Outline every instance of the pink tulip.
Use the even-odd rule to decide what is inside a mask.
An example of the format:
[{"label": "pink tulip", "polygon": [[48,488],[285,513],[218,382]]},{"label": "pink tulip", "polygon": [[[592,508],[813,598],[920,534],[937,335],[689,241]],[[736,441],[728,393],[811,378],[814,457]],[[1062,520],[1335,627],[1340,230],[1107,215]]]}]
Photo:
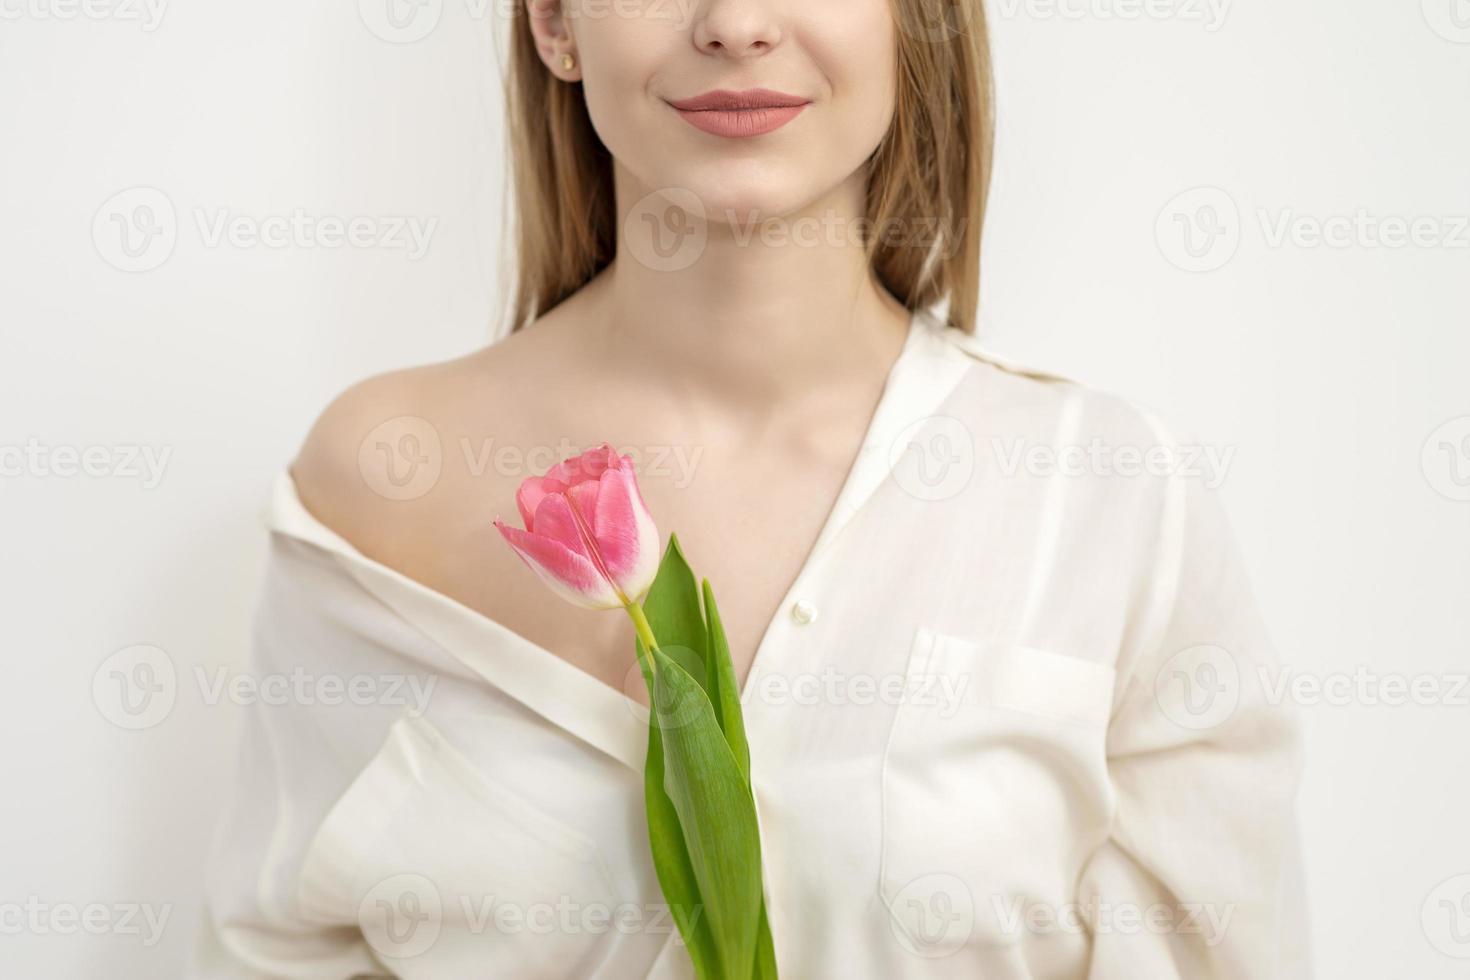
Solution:
[{"label": "pink tulip", "polygon": [[659,534],[639,489],[630,456],[619,456],[605,443],[556,465],[543,476],[526,478],[515,497],[525,530],[494,520],[495,526],[520,557],[556,593],[574,604],[591,609],[609,609],[634,605],[651,586],[659,565]]}]

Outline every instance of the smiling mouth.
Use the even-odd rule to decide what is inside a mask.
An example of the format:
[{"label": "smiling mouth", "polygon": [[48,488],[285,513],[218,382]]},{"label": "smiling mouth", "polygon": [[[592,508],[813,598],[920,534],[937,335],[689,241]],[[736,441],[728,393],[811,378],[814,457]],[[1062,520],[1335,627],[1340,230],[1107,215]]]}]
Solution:
[{"label": "smiling mouth", "polygon": [[766,134],[781,128],[798,116],[811,101],[804,98],[764,89],[752,89],[743,91],[715,90],[689,99],[669,100],[669,105],[693,126],[707,133],[728,138],[747,138]]}]

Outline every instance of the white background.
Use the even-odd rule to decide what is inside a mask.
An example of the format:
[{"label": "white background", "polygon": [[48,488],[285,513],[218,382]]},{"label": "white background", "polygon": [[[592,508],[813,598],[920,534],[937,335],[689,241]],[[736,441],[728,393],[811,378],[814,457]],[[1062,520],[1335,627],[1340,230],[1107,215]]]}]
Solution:
[{"label": "white background", "polygon": [[[179,975],[195,938],[202,858],[229,779],[238,706],[209,703],[195,673],[240,668],[265,540],[256,518],[269,486],[328,397],[366,373],[453,355],[486,342],[501,310],[502,212],[501,97],[493,36],[505,26],[489,0],[427,0],[401,30],[389,29],[382,1],[235,4],[116,0],[0,0],[0,445],[167,453],[163,475],[53,475],[29,463],[0,478],[4,683],[0,685],[0,905],[147,907],[170,918],[157,942],[122,929],[58,936],[0,917],[0,957],[9,976],[148,978]],[[1327,978],[1462,977],[1470,967],[1470,898],[1467,771],[1470,707],[1455,681],[1470,669],[1470,268],[1470,6],[1463,0],[1229,2],[1197,0],[996,0],[991,6],[1001,105],[1000,151],[987,241],[984,337],[997,350],[1134,397],[1218,450],[1234,449],[1224,492],[1282,658],[1297,677],[1369,679],[1343,703],[1304,704],[1309,767],[1301,801],[1318,973]],[[290,241],[285,248],[210,238],[221,217],[256,224],[300,211],[307,218],[434,221],[427,251]],[[179,678],[172,712],[145,730],[126,731],[93,695],[94,677],[112,654],[139,643],[165,650]],[[128,258],[115,220],[148,222],[141,203],[177,233]],[[1391,676],[1439,688],[1439,704],[1380,704],[1370,683]],[[1420,219],[1421,242],[1396,246],[1358,214],[1374,222]],[[1313,226],[1347,230],[1333,245],[1312,243]]]}]

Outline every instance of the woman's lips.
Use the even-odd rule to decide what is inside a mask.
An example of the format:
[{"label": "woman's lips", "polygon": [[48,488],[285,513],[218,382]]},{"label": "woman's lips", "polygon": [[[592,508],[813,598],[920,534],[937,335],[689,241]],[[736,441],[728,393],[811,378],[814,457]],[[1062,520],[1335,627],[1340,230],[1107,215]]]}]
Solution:
[{"label": "woman's lips", "polygon": [[709,92],[691,99],[670,101],[670,105],[689,123],[702,131],[727,138],[746,138],[770,133],[784,126],[802,112],[809,100],[765,89],[753,89],[741,92],[721,90]]},{"label": "woman's lips", "polygon": [[785,125],[802,112],[804,106],[792,106],[737,110],[677,110],[682,117],[693,126],[711,134],[733,138],[754,137],[775,131]]}]

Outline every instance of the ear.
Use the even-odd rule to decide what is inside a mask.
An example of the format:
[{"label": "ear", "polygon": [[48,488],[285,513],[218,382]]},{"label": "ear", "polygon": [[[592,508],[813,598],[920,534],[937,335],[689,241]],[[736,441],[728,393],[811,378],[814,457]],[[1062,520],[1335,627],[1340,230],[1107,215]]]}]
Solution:
[{"label": "ear", "polygon": [[[558,78],[568,82],[580,81],[582,77],[580,61],[574,40],[569,29],[569,22],[565,12],[565,0],[525,0],[530,28],[540,57],[552,74]],[[572,67],[568,68],[566,60],[569,56],[572,60]]]}]

